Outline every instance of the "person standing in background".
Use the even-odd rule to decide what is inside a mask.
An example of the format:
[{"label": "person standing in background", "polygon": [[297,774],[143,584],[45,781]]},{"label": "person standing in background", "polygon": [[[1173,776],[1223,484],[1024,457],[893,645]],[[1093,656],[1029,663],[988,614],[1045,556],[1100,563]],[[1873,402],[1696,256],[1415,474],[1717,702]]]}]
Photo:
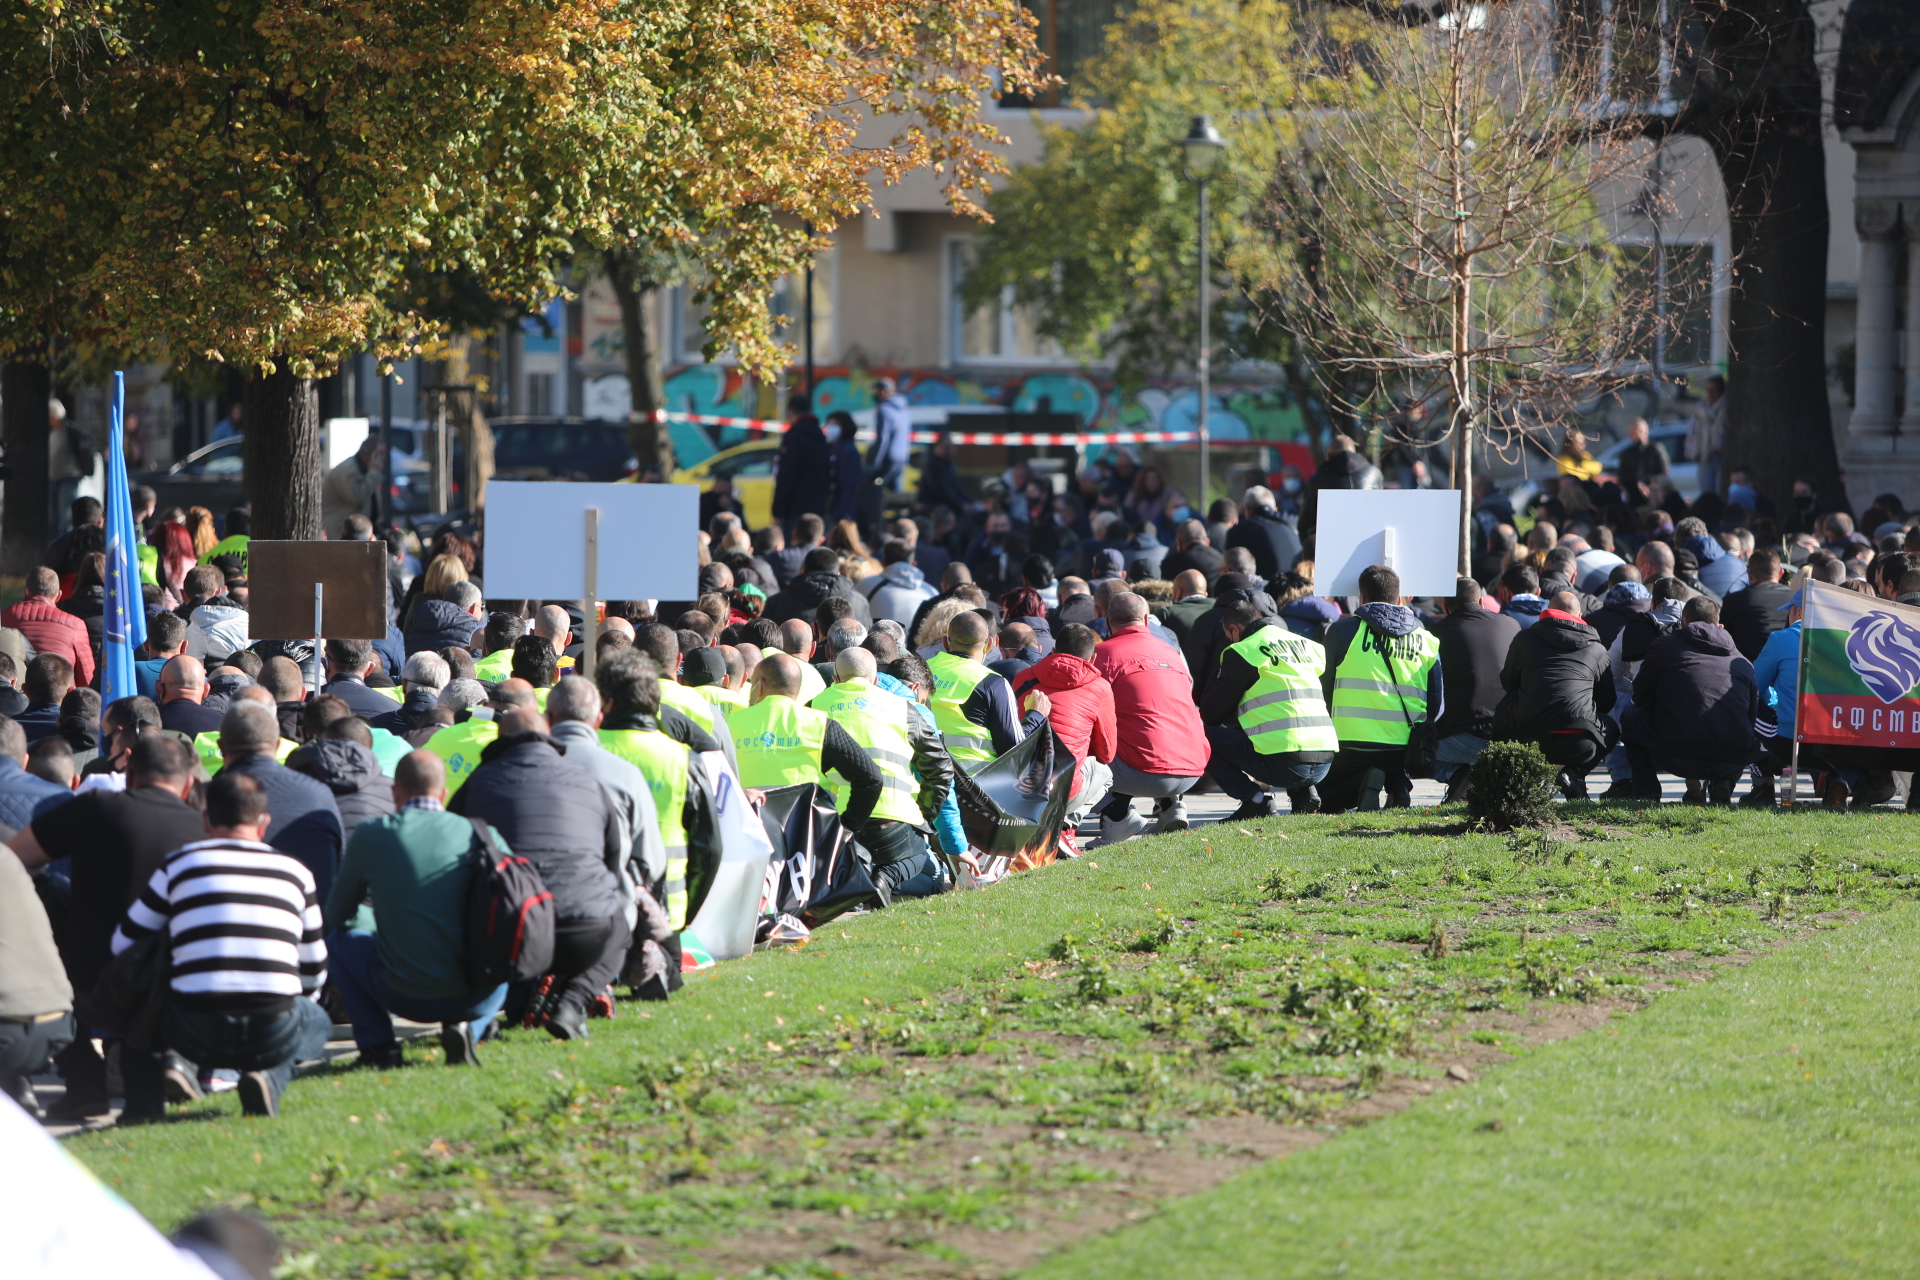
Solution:
[{"label": "person standing in background", "polygon": [[1718,493],[1720,486],[1722,459],[1726,432],[1725,381],[1721,376],[1709,376],[1704,385],[1704,397],[1693,411],[1686,442],[1687,457],[1697,464],[1700,493]]},{"label": "person standing in background", "polygon": [[874,385],[876,436],[867,453],[864,467],[869,484],[863,489],[861,519],[864,528],[877,529],[881,526],[886,495],[903,490],[911,448],[911,424],[907,398],[899,392],[894,378],[881,376]]},{"label": "person standing in background", "polygon": [[92,440],[83,429],[68,424],[68,412],[60,400],[50,397],[48,404],[49,425],[48,480],[48,528],[55,528],[69,511],[78,495],[79,481],[92,474],[95,458]]}]

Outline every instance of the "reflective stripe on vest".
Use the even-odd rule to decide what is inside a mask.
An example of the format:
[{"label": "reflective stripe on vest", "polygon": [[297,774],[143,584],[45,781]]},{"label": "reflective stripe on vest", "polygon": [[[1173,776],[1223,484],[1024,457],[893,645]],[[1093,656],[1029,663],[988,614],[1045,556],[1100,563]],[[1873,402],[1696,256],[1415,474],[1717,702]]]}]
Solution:
[{"label": "reflective stripe on vest", "polygon": [[[906,701],[859,679],[832,684],[809,705],[841,725],[868,753],[883,774],[883,791],[873,810],[873,818],[919,825],[925,822],[917,801],[918,790],[912,773],[912,749],[908,717],[913,714]],[[852,787],[836,773],[828,784],[842,813],[846,810]]]},{"label": "reflective stripe on vest", "polygon": [[991,736],[985,728],[968,719],[961,709],[983,680],[994,673],[983,664],[970,658],[942,651],[927,663],[936,685],[930,704],[945,746],[951,756],[971,773],[996,758]]},{"label": "reflective stripe on vest", "polygon": [[773,694],[728,718],[742,786],[753,788],[773,788],[811,782],[826,786],[821,757],[828,718],[825,714],[802,706],[789,696]]},{"label": "reflective stripe on vest", "polygon": [[676,930],[685,926],[688,897],[686,880],[688,859],[685,808],[689,785],[690,749],[659,730],[601,730],[597,733],[602,746],[612,754],[634,765],[645,777],[657,811],[659,828],[667,857],[665,878],[666,906],[671,924]]},{"label": "reflective stripe on vest", "polygon": [[1310,751],[1331,752],[1338,750],[1338,739],[1322,695],[1320,678],[1325,668],[1325,649],[1322,645],[1277,626],[1267,626],[1229,647],[1255,669],[1256,677],[1238,707],[1238,722],[1260,755]]},{"label": "reflective stripe on vest", "polygon": [[673,680],[661,679],[659,683],[661,705],[680,711],[705,732],[712,734],[715,722],[714,705],[696,689],[682,685]]},{"label": "reflective stripe on vest", "polygon": [[1408,743],[1411,723],[1425,719],[1427,681],[1438,657],[1438,640],[1424,628],[1400,637],[1388,637],[1363,622],[1336,672],[1331,710],[1334,729],[1341,742],[1363,742],[1390,746]]},{"label": "reflective stripe on vest", "polygon": [[446,768],[446,786],[450,797],[479,766],[483,749],[498,737],[498,725],[492,720],[470,719],[465,722],[443,728],[432,735],[424,746],[443,758]]}]

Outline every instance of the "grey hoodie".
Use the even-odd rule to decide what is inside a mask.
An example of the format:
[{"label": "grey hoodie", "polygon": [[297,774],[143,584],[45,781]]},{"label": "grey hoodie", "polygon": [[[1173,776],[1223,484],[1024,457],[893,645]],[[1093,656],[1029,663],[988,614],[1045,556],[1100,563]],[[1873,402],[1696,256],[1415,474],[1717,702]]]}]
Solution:
[{"label": "grey hoodie", "polygon": [[922,603],[938,595],[938,591],[927,584],[921,571],[911,563],[900,561],[887,566],[879,577],[879,583],[868,592],[874,619],[888,618],[898,622],[904,627],[909,626]]}]

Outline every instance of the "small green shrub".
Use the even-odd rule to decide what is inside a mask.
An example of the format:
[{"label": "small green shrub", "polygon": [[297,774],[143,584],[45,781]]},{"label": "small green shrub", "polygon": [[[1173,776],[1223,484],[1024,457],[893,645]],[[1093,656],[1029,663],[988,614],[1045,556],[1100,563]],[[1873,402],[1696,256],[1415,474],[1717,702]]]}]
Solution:
[{"label": "small green shrub", "polygon": [[1546,760],[1535,743],[1491,743],[1471,766],[1467,798],[1469,816],[1476,823],[1497,831],[1546,825],[1552,813],[1558,769]]}]

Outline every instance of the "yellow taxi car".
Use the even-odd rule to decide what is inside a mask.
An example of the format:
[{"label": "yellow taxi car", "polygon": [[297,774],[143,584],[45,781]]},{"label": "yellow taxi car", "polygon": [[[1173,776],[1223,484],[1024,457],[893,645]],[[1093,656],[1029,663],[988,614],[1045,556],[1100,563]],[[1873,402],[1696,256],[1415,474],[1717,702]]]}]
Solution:
[{"label": "yellow taxi car", "polygon": [[[702,493],[711,491],[715,478],[725,475],[731,480],[734,493],[741,502],[746,526],[750,529],[759,529],[773,522],[772,507],[775,485],[774,463],[782,440],[777,435],[745,442],[717,453],[694,466],[676,470],[671,477],[671,484],[698,484]],[[910,494],[918,491],[920,469],[910,464],[906,471],[905,491]]]},{"label": "yellow taxi car", "polygon": [[775,484],[774,463],[781,441],[777,435],[745,442],[717,453],[692,467],[676,470],[670,479],[673,484],[697,484],[702,493],[711,492],[716,477],[725,476],[731,480],[734,493],[741,503],[748,529],[758,529],[772,523],[772,504]]}]

